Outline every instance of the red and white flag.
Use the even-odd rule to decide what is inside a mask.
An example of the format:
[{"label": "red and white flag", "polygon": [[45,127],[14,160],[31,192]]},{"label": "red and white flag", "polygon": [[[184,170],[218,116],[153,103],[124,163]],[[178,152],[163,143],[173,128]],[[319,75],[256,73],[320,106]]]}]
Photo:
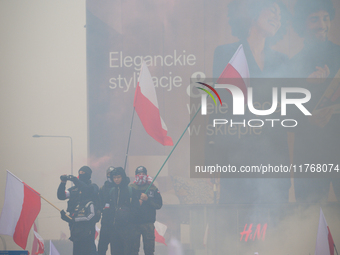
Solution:
[{"label": "red and white flag", "polygon": [[318,230],[317,235],[316,246],[315,251],[315,255],[334,255],[334,242],[329,228],[321,208],[320,209],[320,214]]},{"label": "red and white flag", "polygon": [[147,133],[157,141],[163,145],[168,146],[172,146],[173,142],[170,136],[167,136],[167,128],[165,124],[160,115],[156,93],[156,92],[152,78],[148,68],[145,62],[143,61],[135,93],[134,102],[134,107]]},{"label": "red and white flag", "polygon": [[96,230],[95,235],[95,241],[99,235],[100,231],[100,227],[99,229],[97,225],[95,226]]},{"label": "red and white flag", "polygon": [[0,234],[12,236],[15,243],[24,249],[26,248],[27,240],[30,230],[36,218],[40,211],[41,205],[40,194],[31,188],[11,173],[12,172],[7,171],[7,176],[5,192],[5,200],[0,219]]},{"label": "red and white flag", "polygon": [[38,234],[36,224],[34,221],[34,238],[32,248],[32,254],[34,255],[39,254],[43,254],[44,252],[44,242],[40,235]]},{"label": "red and white flag", "polygon": [[36,249],[33,254],[33,255],[42,254],[44,253],[44,241],[40,235],[35,231],[34,232],[34,239],[36,239],[38,243],[38,250],[36,253]]},{"label": "red and white flag", "polygon": [[249,85],[249,70],[247,60],[244,51],[242,43],[238,48],[229,62],[218,79],[217,82],[219,84],[223,84],[226,82],[225,79],[232,79],[232,84],[235,85],[241,89],[246,99],[247,92],[247,88]]},{"label": "red and white flag", "polygon": [[165,241],[164,235],[167,229],[167,226],[157,221],[156,220],[154,224],[155,228],[155,241],[160,243],[164,243],[162,244],[167,245]]}]

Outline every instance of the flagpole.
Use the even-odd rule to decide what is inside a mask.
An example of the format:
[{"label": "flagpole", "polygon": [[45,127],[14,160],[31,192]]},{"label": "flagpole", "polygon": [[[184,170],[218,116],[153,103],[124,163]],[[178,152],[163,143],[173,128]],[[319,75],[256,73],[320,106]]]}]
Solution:
[{"label": "flagpole", "polygon": [[339,255],[335,244],[333,243],[335,250],[337,255]]},{"label": "flagpole", "polygon": [[132,130],[133,123],[134,117],[135,109],[133,106],[133,112],[131,122],[129,135],[127,148],[125,160],[124,167],[124,171],[126,171],[126,167],[128,154],[130,141]]},{"label": "flagpole", "polygon": [[152,181],[145,192],[146,194],[156,179],[166,163],[170,157],[174,150],[177,146],[180,141],[191,124],[198,113],[201,109],[201,105],[191,120],[178,140],[171,151],[161,167],[156,175],[153,179]]},{"label": "flagpole", "polygon": [[[40,195],[40,197],[52,206],[60,212],[62,210],[60,209],[53,204],[45,198],[44,197]],[[69,215],[65,214],[68,218],[72,220],[72,219]]]}]

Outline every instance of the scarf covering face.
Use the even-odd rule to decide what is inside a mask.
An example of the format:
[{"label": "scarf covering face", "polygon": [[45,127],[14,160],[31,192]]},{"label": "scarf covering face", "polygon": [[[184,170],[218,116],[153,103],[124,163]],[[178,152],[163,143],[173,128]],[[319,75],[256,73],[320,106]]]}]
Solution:
[{"label": "scarf covering face", "polygon": [[143,185],[147,183],[150,184],[152,181],[153,180],[151,176],[147,175],[135,175],[135,179],[134,183],[138,185]]}]

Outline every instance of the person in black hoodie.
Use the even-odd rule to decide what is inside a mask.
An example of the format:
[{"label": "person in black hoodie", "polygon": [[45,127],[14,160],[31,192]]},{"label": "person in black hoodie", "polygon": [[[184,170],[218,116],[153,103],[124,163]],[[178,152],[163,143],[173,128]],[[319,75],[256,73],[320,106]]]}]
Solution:
[{"label": "person in black hoodie", "polygon": [[[110,191],[114,185],[113,186],[113,182],[111,179],[110,174],[115,168],[111,165],[106,171],[106,175],[107,179],[104,184],[100,189],[99,193],[100,201],[100,206],[102,214],[100,234],[99,236],[98,249],[98,255],[105,255],[108,248],[108,246],[111,241],[111,230],[113,227],[113,218],[111,217],[112,211],[111,213],[110,202]],[[109,245],[112,246],[112,244]]]},{"label": "person in black hoodie", "polygon": [[128,186],[130,179],[126,175],[124,169],[121,167],[116,167],[110,172],[110,176],[113,186],[109,192],[110,198],[110,211],[112,223],[111,234],[111,255],[120,255],[129,254],[130,238],[130,225],[129,221],[130,215],[131,190]]},{"label": "person in black hoodie", "polygon": [[146,191],[152,181],[152,177],[147,175],[147,169],[143,166],[138,166],[135,172],[135,181],[129,185],[132,189],[132,199],[131,203],[132,213],[132,217],[131,219],[132,225],[131,239],[132,237],[131,251],[130,255],[137,255],[139,251],[140,245],[140,237],[143,236],[143,246],[145,255],[153,255],[155,248],[155,238],[154,229],[155,231],[154,223],[156,220],[156,210],[162,208],[162,198],[159,191],[156,186],[152,184],[150,188],[147,193]]}]

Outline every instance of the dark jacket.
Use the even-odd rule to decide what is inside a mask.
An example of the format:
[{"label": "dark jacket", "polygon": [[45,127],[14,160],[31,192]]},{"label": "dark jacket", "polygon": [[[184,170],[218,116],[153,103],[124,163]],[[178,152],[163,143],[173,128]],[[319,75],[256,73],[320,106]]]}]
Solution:
[{"label": "dark jacket", "polygon": [[[130,216],[130,207],[131,197],[130,193],[128,186],[130,180],[126,175],[124,170],[123,170],[119,173],[122,177],[122,181],[119,185],[115,184],[113,180],[112,184],[113,186],[110,190],[109,194],[110,198],[110,222],[117,226],[122,226],[127,224],[129,220]],[[112,176],[111,174],[111,178],[112,180]]]},{"label": "dark jacket", "polygon": [[141,185],[137,185],[133,183],[129,185],[132,189],[132,199],[131,203],[132,207],[132,217],[131,222],[137,224],[150,223],[154,223],[156,220],[156,210],[160,209],[163,204],[161,195],[159,191],[156,186],[152,185],[147,193],[148,199],[147,201],[143,201],[142,205],[140,205],[139,201],[141,194],[145,192],[149,185],[150,184]]},{"label": "dark jacket", "polygon": [[113,182],[107,181],[105,181],[104,185],[100,188],[99,192],[100,204],[100,209],[102,213],[102,224],[108,224],[112,223],[110,220],[110,209],[111,211],[110,204],[110,199],[111,201],[110,195],[110,191],[114,185],[113,186]]},{"label": "dark jacket", "polygon": [[71,227],[71,233],[70,240],[74,242],[75,241],[86,241],[86,240],[90,241],[94,233],[96,220],[95,219],[95,210],[94,205],[92,201],[81,201],[76,207],[72,215],[73,223]]},{"label": "dark jacket", "polygon": [[67,203],[68,203],[67,210],[65,210],[71,214],[72,214],[80,201],[80,191],[86,189],[89,191],[89,199],[93,202],[95,209],[96,213],[96,217],[95,218],[97,222],[100,220],[101,215],[99,209],[99,190],[98,186],[90,181],[90,180],[86,183],[82,181],[75,177],[71,180],[74,184],[74,186],[66,190],[66,183],[62,182],[60,184],[57,191],[57,196],[59,200],[64,200],[69,199]]}]

